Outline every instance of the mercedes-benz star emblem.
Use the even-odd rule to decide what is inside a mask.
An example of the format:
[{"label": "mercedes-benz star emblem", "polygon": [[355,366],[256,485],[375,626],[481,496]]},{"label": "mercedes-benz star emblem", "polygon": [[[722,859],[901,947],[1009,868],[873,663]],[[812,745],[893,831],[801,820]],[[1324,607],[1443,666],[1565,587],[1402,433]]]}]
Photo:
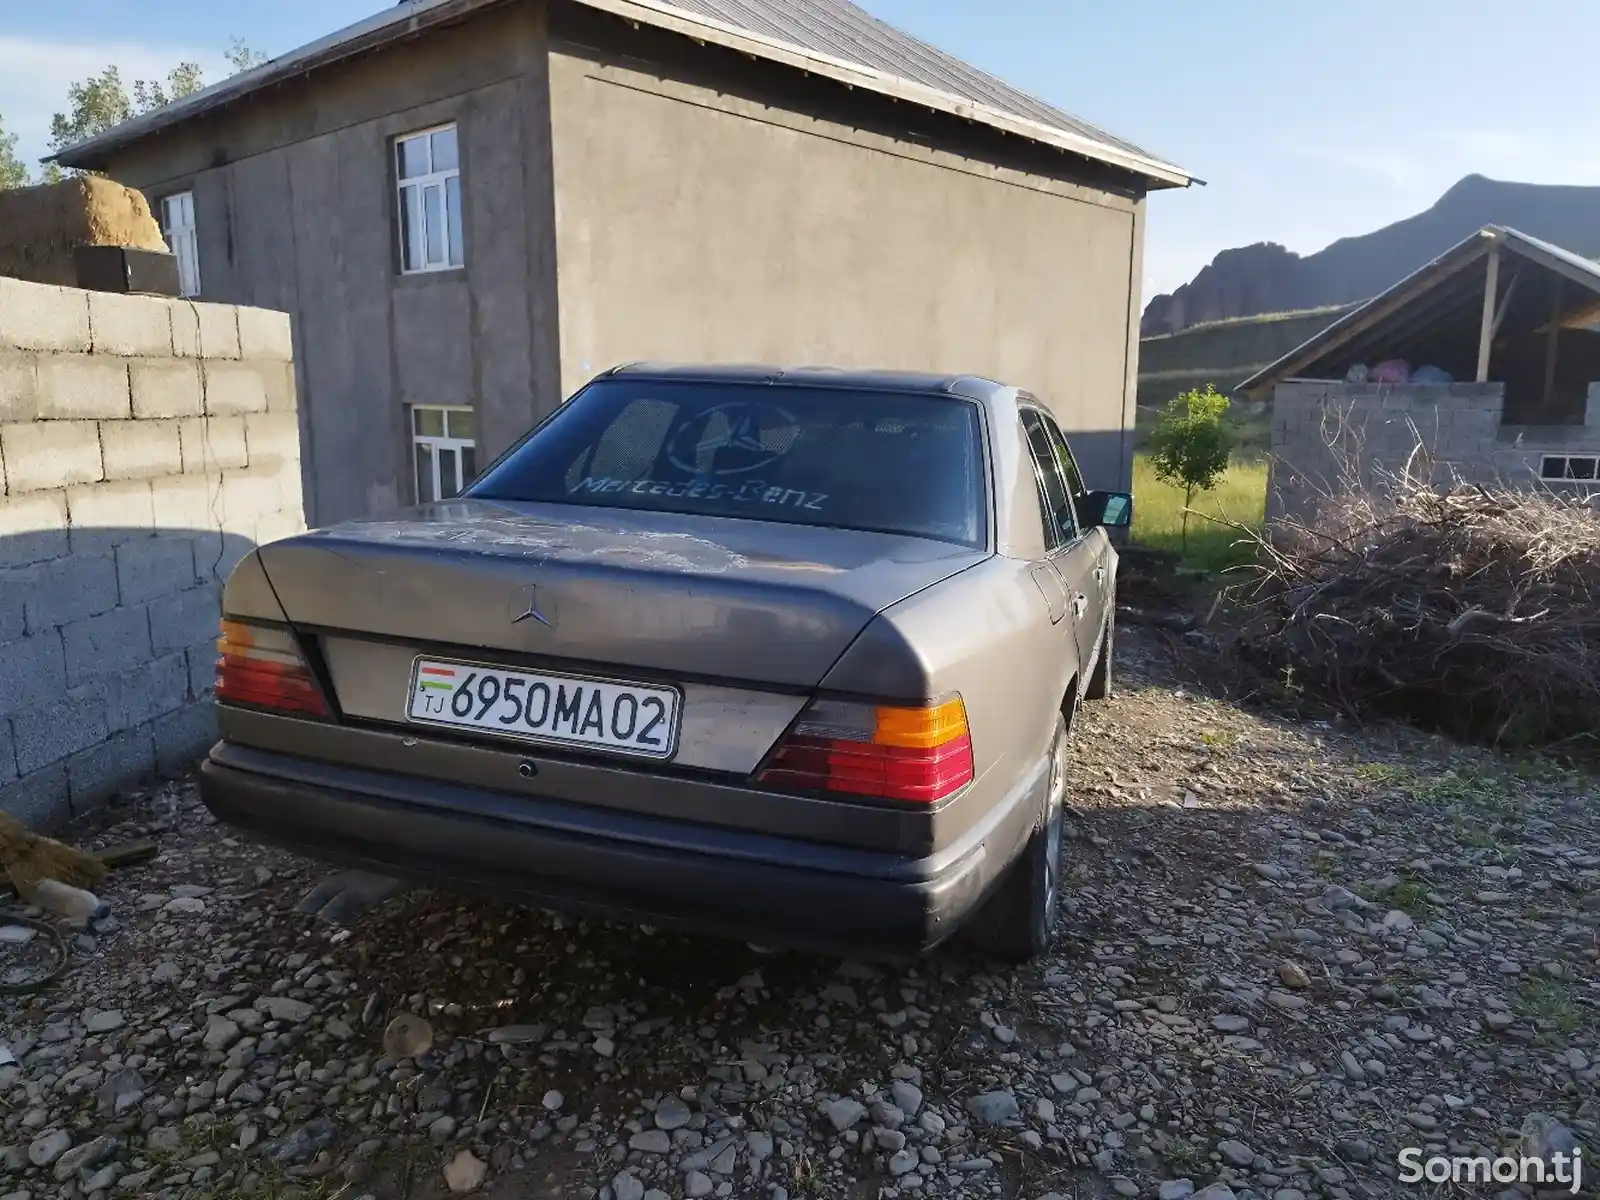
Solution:
[{"label": "mercedes-benz star emblem", "polygon": [[536,586],[529,585],[515,597],[513,611],[520,613],[512,618],[512,623],[516,624],[531,618],[536,620],[547,627],[553,627],[551,621],[539,610]]}]

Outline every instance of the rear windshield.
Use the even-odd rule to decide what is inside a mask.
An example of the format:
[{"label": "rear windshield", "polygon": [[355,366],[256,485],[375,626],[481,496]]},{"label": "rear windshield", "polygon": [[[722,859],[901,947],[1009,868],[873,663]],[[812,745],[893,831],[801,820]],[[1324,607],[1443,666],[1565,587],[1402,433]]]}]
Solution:
[{"label": "rear windshield", "polygon": [[680,514],[700,514],[807,525],[909,534],[981,547],[987,538],[982,446],[978,410],[972,402],[945,396],[813,387],[650,381],[616,378],[593,383],[467,491],[476,498],[576,504]]}]

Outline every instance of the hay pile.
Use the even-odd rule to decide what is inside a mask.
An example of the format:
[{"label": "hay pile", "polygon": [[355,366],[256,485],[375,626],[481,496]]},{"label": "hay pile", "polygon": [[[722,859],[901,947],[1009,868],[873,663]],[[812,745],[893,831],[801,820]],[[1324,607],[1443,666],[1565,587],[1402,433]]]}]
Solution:
[{"label": "hay pile", "polygon": [[77,245],[114,245],[166,251],[166,245],[142,193],[100,177],[78,176],[58,183],[0,191],[0,274],[39,283],[76,286],[77,280],[73,251]]},{"label": "hay pile", "polygon": [[1456,485],[1435,488],[1400,477],[1372,490],[1333,496],[1310,522],[1285,521],[1273,530],[1251,583],[1236,593],[1242,619],[1235,647],[1292,688],[1311,689],[1355,717],[1397,716],[1463,739],[1519,748],[1545,748],[1584,757],[1600,754],[1600,508],[1569,494]]}]

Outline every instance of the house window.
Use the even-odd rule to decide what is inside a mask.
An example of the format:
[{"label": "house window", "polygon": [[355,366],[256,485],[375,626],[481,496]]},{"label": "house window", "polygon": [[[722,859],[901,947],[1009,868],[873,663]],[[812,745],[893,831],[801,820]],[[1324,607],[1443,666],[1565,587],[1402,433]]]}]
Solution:
[{"label": "house window", "polygon": [[1546,454],[1541,460],[1540,475],[1544,481],[1600,481],[1600,455],[1555,456]]},{"label": "house window", "polygon": [[200,277],[192,192],[186,191],[162,197],[159,207],[163,237],[177,261],[180,295],[187,297],[199,296],[200,292]]},{"label": "house window", "polygon": [[464,242],[462,230],[461,191],[456,125],[449,125],[399,138],[395,142],[401,267],[405,274],[457,269],[464,265]]},{"label": "house window", "polygon": [[412,406],[412,415],[417,501],[423,503],[451,498],[459,494],[475,476],[475,450],[472,409],[468,407],[450,406]]}]

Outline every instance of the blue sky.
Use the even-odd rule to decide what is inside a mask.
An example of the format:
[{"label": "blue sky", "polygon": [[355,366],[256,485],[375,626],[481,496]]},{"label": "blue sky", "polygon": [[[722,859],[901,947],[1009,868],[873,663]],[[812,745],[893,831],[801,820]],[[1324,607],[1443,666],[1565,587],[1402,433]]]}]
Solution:
[{"label": "blue sky", "polygon": [[[1598,0],[1323,0],[864,0],[874,13],[1074,113],[1195,171],[1210,186],[1156,196],[1151,203],[1146,256],[1146,297],[1186,281],[1221,248],[1272,239],[1304,253],[1419,211],[1459,177],[1472,172],[1530,182],[1600,184],[1600,90],[1592,87],[1592,54],[1600,39]],[[116,61],[127,78],[160,76],[176,60],[193,57],[220,75],[221,54],[235,34],[267,53],[281,53],[383,7],[372,0],[151,0],[136,4],[123,0],[0,0],[0,113],[28,158],[44,153],[49,114],[64,105],[67,84]]]}]

